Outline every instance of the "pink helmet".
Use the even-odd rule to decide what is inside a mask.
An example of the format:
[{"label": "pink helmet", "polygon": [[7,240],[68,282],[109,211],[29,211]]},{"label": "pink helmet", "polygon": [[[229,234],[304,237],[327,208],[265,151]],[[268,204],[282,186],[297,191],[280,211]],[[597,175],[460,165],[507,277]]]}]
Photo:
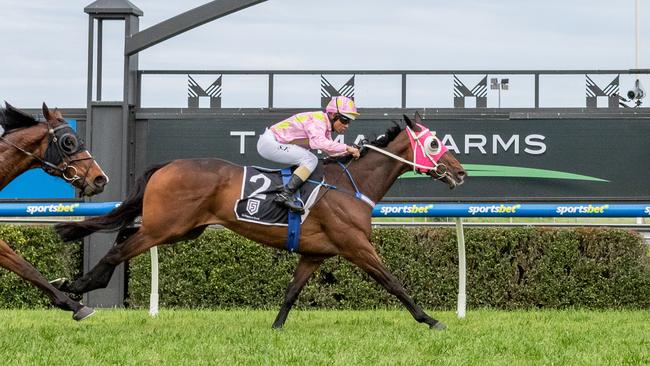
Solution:
[{"label": "pink helmet", "polygon": [[327,112],[338,113],[353,120],[359,116],[356,106],[353,100],[347,97],[343,96],[334,96],[328,104],[325,110]]}]

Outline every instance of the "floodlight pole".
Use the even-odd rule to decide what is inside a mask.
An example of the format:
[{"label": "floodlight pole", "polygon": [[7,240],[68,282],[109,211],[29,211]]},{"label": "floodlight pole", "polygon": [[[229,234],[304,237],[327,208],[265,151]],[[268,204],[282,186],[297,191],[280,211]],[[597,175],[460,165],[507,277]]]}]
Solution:
[{"label": "floodlight pole", "polygon": [[500,110],[501,106],[501,85],[499,82],[498,87],[498,107]]}]

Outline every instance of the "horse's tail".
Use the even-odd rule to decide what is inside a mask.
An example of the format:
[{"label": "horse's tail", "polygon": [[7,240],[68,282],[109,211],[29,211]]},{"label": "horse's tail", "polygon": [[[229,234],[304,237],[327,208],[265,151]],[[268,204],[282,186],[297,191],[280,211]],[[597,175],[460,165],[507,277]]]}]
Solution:
[{"label": "horse's tail", "polygon": [[64,241],[71,241],[80,239],[100,230],[109,231],[115,231],[123,229],[132,224],[136,218],[142,214],[143,199],[146,185],[153,174],[161,168],[170,163],[168,162],[152,166],[137,180],[134,189],[122,204],[105,215],[91,218],[78,222],[63,223],[55,225],[55,230]]}]

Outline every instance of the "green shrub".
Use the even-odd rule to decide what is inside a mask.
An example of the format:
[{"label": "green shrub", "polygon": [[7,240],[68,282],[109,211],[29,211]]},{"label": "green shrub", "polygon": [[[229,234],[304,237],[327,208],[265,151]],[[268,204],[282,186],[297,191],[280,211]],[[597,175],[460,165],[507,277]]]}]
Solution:
[{"label": "green shrub", "polygon": [[[52,229],[34,226],[20,226],[0,225],[0,238],[6,242],[18,253],[29,262],[47,279],[62,277],[76,278],[81,274],[83,246],[78,242],[74,243],[63,243]],[[13,273],[0,267],[0,308],[37,308],[50,306],[49,299],[39,290]]]},{"label": "green shrub", "polygon": [[[503,309],[579,307],[593,309],[618,308],[650,308],[650,259],[647,248],[638,234],[617,229],[483,228],[466,228],[466,237],[468,306]],[[276,309],[280,304],[297,262],[297,255],[264,247],[227,230],[208,230],[196,240],[160,247],[160,301],[162,307],[219,308],[236,308],[243,307]],[[455,231],[445,228],[381,228],[373,231],[372,241],[387,267],[404,285],[413,298],[425,308],[455,309],[458,281],[458,256]],[[313,276],[295,304],[300,308],[361,309],[401,306],[399,302],[365,274],[342,258],[336,257],[327,260]],[[50,228],[0,225],[0,237],[33,264],[48,279],[62,276],[76,278],[82,273],[82,243],[63,243]],[[12,273],[0,268],[0,308],[49,307],[49,300],[38,290]],[[150,284],[150,255],[144,254],[129,263],[127,305],[134,307],[148,307]]]},{"label": "green shrub", "polygon": [[[468,281],[468,306],[505,309],[582,307],[595,309],[610,308],[646,308],[650,306],[650,261],[640,235],[623,230],[603,229],[579,229],[563,230],[543,228],[498,228],[480,229],[465,229]],[[160,281],[161,307],[235,307],[276,308],[281,304],[284,292],[297,262],[297,256],[260,246],[227,230],[209,230],[197,240],[160,248]],[[451,309],[456,307],[458,279],[458,259],[456,238],[453,230],[441,228],[404,229],[399,227],[374,230],[372,240],[388,268],[403,284],[416,301],[425,307]],[[365,274],[341,258],[335,257],[326,261],[314,275],[299,297],[296,306],[302,308],[359,309],[399,306],[399,302]],[[149,256],[145,255],[130,262],[129,305],[136,307],[148,307],[150,271]]]}]

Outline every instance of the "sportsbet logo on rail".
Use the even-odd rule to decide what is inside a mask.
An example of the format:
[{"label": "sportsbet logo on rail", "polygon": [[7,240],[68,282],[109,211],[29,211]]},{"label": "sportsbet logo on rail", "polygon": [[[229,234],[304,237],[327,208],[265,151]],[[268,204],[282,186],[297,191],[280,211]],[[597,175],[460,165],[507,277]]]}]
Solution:
[{"label": "sportsbet logo on rail", "polygon": [[42,214],[43,213],[73,213],[78,206],[79,208],[79,203],[65,204],[60,203],[58,204],[34,205],[27,205],[26,212],[31,215],[38,213]]}]

